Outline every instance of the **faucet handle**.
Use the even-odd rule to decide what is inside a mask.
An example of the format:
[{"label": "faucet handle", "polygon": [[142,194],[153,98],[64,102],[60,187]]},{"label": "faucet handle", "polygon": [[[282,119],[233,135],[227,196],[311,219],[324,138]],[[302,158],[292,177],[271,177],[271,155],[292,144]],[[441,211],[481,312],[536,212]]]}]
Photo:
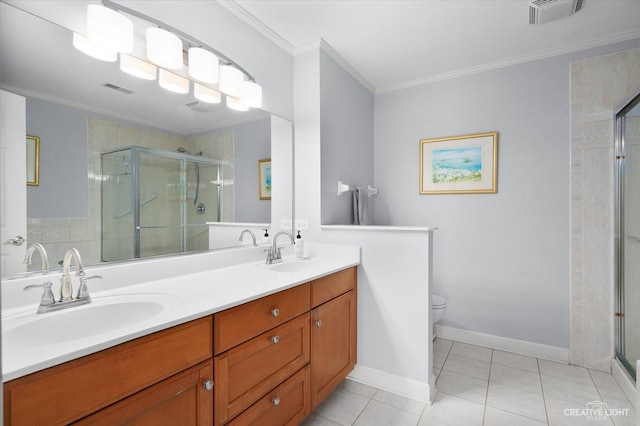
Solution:
[{"label": "faucet handle", "polygon": [[42,284],[29,285],[23,288],[23,291],[30,290],[36,288],[44,288],[43,293],[41,299],[40,306],[47,306],[55,304],[55,299],[52,290],[52,282],[46,282]]},{"label": "faucet handle", "polygon": [[103,277],[99,275],[95,275],[87,277],[83,275],[81,276],[80,277],[80,284],[78,288],[78,291],[76,299],[87,299],[90,297],[86,283],[87,280],[92,279],[102,279]]}]

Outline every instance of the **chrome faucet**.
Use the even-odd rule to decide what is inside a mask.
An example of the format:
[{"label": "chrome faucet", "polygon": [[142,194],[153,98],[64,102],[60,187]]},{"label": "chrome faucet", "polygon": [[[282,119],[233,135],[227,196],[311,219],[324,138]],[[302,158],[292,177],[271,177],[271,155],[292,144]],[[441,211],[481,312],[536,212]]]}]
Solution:
[{"label": "chrome faucet", "polygon": [[[29,290],[35,288],[42,288],[44,289],[40,304],[37,313],[44,313],[63,309],[74,306],[90,303],[91,300],[86,283],[87,279],[99,278],[103,278],[98,275],[86,277],[83,265],[79,252],[74,248],[66,250],[62,265],[62,270],[60,294],[60,300],[56,302],[51,289],[53,283],[47,282],[43,284],[26,286],[23,290]],[[76,276],[78,276],[80,281],[76,297],[73,299],[73,288],[70,273],[71,261],[75,257],[76,269]]]},{"label": "chrome faucet", "polygon": [[282,250],[276,246],[278,236],[285,235],[289,237],[291,241],[291,245],[295,244],[294,238],[291,233],[284,231],[280,231],[274,236],[273,241],[272,247],[268,251],[266,262],[266,264],[270,264],[282,262],[281,251]]},{"label": "chrome faucet", "polygon": [[[60,301],[64,302],[72,300],[73,290],[70,273],[70,266],[72,258],[75,258],[76,268],[76,276],[80,278],[80,287],[84,286],[83,279],[85,275],[83,264],[79,253],[77,249],[71,248],[66,251],[63,259],[62,270],[60,294],[61,296]],[[79,295],[81,290],[79,289]]]},{"label": "chrome faucet", "polygon": [[247,233],[249,233],[252,238],[252,243],[255,248],[257,246],[255,234],[250,230],[248,229],[246,229],[242,231],[239,238],[239,241],[242,242],[244,234]]},{"label": "chrome faucet", "polygon": [[38,251],[40,255],[41,261],[41,271],[45,274],[49,274],[49,261],[47,253],[43,245],[39,243],[32,243],[28,245],[28,246],[23,263],[28,265],[32,265],[32,258],[34,251]]}]

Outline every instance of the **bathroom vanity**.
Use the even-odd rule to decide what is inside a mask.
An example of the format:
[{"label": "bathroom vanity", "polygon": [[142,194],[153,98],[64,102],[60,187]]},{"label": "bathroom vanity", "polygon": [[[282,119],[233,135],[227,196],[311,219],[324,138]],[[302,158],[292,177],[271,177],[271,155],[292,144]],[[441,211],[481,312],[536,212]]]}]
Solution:
[{"label": "bathroom vanity", "polygon": [[[354,367],[356,360],[356,313],[357,271],[353,257],[348,261],[301,262],[285,260],[281,273],[255,262],[196,274],[200,279],[209,276],[211,284],[231,272],[236,281],[262,279],[256,286],[248,285],[246,289],[250,294],[237,287],[228,287],[228,295],[220,296],[221,288],[202,281],[193,297],[199,301],[218,292],[221,303],[209,302],[210,308],[201,316],[197,304],[189,316],[184,308],[179,315],[187,321],[164,319],[166,327],[156,324],[146,330],[160,329],[116,345],[82,356],[68,355],[69,360],[16,378],[4,383],[4,422],[8,425],[31,424],[121,424],[133,419],[140,424],[173,424],[224,425],[254,424],[267,425],[299,424],[339,384]],[[145,290],[167,291],[166,283],[158,282]]]}]

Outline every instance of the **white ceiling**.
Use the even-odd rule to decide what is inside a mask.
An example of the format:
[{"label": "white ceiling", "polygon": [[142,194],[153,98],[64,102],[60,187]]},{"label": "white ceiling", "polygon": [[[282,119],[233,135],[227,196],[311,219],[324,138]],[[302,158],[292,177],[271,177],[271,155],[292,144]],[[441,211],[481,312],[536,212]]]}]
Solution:
[{"label": "white ceiling", "polygon": [[385,92],[454,76],[485,70],[640,37],[640,0],[586,0],[583,10],[567,18],[540,25],[529,25],[528,0],[288,0],[229,0],[220,3],[293,54],[305,51],[310,44],[317,46],[320,38],[351,67],[351,72],[374,93]]}]

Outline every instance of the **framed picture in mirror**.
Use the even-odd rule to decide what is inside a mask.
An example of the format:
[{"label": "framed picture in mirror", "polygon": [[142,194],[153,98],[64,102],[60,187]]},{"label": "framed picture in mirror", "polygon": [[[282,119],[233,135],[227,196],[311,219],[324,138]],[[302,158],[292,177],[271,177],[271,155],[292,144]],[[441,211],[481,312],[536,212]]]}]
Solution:
[{"label": "framed picture in mirror", "polygon": [[272,188],[271,183],[271,159],[266,159],[258,160],[258,168],[259,190],[259,200],[271,200],[271,192]]},{"label": "framed picture in mirror", "polygon": [[40,146],[40,138],[33,136],[26,136],[26,177],[28,186],[39,186],[39,168]]}]

